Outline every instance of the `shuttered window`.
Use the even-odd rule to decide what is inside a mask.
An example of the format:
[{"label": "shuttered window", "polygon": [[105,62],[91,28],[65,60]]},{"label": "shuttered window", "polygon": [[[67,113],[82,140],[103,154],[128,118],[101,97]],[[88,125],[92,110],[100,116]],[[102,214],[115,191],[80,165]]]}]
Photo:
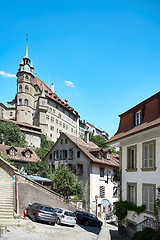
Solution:
[{"label": "shuttered window", "polygon": [[143,205],[144,203],[146,207],[146,211],[153,212],[154,212],[154,208],[155,196],[155,185],[151,185],[143,184]]},{"label": "shuttered window", "polygon": [[143,146],[143,168],[154,168],[155,166],[155,142],[153,141],[154,142],[144,143]]}]

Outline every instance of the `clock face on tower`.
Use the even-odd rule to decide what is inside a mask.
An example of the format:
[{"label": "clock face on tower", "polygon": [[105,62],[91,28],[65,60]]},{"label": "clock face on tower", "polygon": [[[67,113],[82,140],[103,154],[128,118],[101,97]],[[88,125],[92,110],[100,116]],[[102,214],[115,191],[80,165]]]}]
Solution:
[{"label": "clock face on tower", "polygon": [[20,81],[21,81],[25,78],[23,76],[19,76],[18,79]]}]

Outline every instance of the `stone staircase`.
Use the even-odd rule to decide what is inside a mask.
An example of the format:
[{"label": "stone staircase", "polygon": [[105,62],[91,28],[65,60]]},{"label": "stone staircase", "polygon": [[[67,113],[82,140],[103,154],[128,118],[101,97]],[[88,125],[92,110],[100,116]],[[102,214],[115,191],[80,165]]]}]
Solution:
[{"label": "stone staircase", "polygon": [[1,169],[0,172],[0,222],[4,219],[13,219],[14,207],[14,200],[13,183],[12,178],[7,175],[4,170]]}]

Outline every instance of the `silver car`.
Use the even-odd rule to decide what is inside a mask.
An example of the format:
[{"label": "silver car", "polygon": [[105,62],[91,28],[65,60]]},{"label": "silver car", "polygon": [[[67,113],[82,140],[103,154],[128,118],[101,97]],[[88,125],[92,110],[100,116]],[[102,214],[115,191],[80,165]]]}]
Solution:
[{"label": "silver car", "polygon": [[55,225],[57,219],[57,215],[54,209],[54,208],[51,207],[47,205],[45,205],[38,203],[33,203],[33,204],[28,206],[27,209],[27,215],[32,218],[32,221],[43,221],[51,223],[54,225]]},{"label": "silver car", "polygon": [[76,224],[76,218],[75,214],[71,211],[67,210],[68,209],[59,208],[57,212],[56,211],[57,215],[57,224],[65,224],[73,226],[77,225]]}]

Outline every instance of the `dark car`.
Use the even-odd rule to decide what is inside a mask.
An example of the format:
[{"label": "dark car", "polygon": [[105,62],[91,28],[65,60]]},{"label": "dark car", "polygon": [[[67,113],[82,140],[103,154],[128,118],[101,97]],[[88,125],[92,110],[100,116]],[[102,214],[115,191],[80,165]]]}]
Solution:
[{"label": "dark car", "polygon": [[28,205],[27,210],[26,208],[27,212],[27,216],[29,216],[32,220],[33,221],[43,221],[48,222],[54,225],[55,225],[57,219],[57,215],[54,208],[51,207],[47,205],[45,205],[38,203],[33,203],[32,205]]},{"label": "dark car", "polygon": [[92,225],[99,227],[101,227],[103,223],[94,215],[89,213],[79,211],[75,211],[77,212],[74,212],[76,216],[77,220],[77,224],[78,223],[85,225],[85,226]]}]

